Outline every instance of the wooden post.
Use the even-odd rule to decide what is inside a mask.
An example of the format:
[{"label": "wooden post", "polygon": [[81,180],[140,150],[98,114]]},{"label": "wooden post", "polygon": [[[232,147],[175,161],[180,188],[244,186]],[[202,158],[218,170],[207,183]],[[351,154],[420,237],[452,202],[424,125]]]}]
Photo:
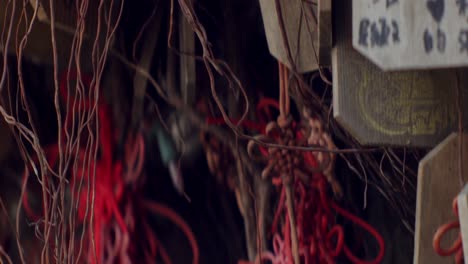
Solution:
[{"label": "wooden post", "polygon": [[[453,133],[423,158],[419,164],[418,177],[415,234],[414,264],[425,264],[429,263],[448,264],[454,262],[454,256],[444,257],[437,255],[432,246],[433,237],[437,229],[442,225],[456,219],[452,209],[452,202],[459,192],[461,187],[459,177],[459,154],[458,135]],[[463,156],[468,158],[468,134],[463,134]],[[447,235],[447,243],[452,243],[457,237],[455,233]],[[463,162],[463,171],[468,171],[468,163]],[[442,243],[442,246],[447,247],[450,245]]]}]

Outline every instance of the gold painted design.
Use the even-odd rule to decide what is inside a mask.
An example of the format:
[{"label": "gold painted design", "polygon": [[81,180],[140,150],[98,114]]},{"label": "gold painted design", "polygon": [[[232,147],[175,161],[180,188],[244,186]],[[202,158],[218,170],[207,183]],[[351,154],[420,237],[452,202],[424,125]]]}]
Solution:
[{"label": "gold painted design", "polygon": [[455,115],[454,100],[454,88],[456,84],[456,78],[447,72],[438,73],[434,72],[421,72],[387,73],[372,71],[363,71],[361,74],[361,85],[358,86],[357,100],[362,117],[367,124],[378,131],[388,136],[411,135],[417,136],[436,135],[445,132],[454,122]]}]

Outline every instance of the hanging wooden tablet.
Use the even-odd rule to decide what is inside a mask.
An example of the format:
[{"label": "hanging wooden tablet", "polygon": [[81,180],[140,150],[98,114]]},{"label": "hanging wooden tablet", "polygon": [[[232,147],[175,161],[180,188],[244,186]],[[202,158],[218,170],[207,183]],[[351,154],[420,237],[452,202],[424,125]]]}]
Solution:
[{"label": "hanging wooden tablet", "polygon": [[[334,116],[361,143],[367,145],[381,144],[386,145],[433,146],[450,134],[457,126],[456,96],[457,90],[457,75],[455,70],[423,71],[410,71],[385,73],[353,49],[351,42],[351,1],[337,1],[334,6],[335,32],[335,44],[332,52]],[[463,87],[465,80],[461,80],[459,84]],[[463,77],[467,74],[459,73]],[[464,111],[468,108],[466,103]]]},{"label": "hanging wooden tablet", "polygon": [[[300,72],[306,72],[318,69],[317,52],[317,18],[315,14],[317,14],[317,6],[305,1],[297,0],[260,0],[260,4],[265,31],[269,49],[271,54],[278,60],[290,68],[289,52],[296,68]],[[289,47],[289,51],[283,41],[283,36],[280,27],[280,22],[275,2],[277,1],[281,10],[282,19],[284,20],[284,27],[287,38],[287,42]]]},{"label": "hanging wooden tablet", "polygon": [[360,52],[384,70],[405,69],[421,69],[464,66],[468,66],[468,29],[467,25],[468,13],[468,0],[425,0],[421,1],[403,0],[353,0],[353,46]]},{"label": "hanging wooden tablet", "polygon": [[[453,263],[453,257],[442,257],[436,254],[433,248],[432,242],[435,233],[439,226],[457,219],[452,210],[452,202],[461,189],[459,177],[459,160],[458,135],[453,133],[429,153],[420,161],[418,173],[417,201],[416,208],[415,239],[414,264],[439,263],[437,264]],[[448,248],[458,235],[454,232],[446,235],[442,242],[442,246]],[[468,134],[463,134],[463,156],[468,158]],[[464,161],[463,166],[463,172],[468,172],[468,164]],[[445,240],[448,244],[443,244]]]},{"label": "hanging wooden tablet", "polygon": [[[458,196],[458,210],[459,214],[460,228],[462,239],[463,249],[465,260],[467,260],[468,258],[468,184],[467,184],[462,191]],[[466,157],[465,155],[464,158]]]}]

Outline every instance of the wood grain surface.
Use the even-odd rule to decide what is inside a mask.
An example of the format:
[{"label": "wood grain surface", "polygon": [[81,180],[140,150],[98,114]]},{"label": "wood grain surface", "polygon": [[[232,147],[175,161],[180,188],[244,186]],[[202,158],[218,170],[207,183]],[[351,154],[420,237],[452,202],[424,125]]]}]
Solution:
[{"label": "wood grain surface", "polygon": [[[435,263],[439,264],[450,263],[454,263],[454,256],[442,257],[436,254],[432,245],[433,237],[438,227],[446,223],[457,220],[452,210],[452,205],[453,199],[457,196],[461,189],[459,178],[459,165],[458,156],[459,150],[458,146],[459,139],[457,134],[453,133],[424,157],[420,162],[418,173],[417,201],[416,208],[415,239],[414,264],[428,264]],[[447,234],[442,240],[442,246],[447,249],[457,237],[457,232]],[[463,134],[463,156],[468,158],[468,134]],[[468,172],[468,163],[464,162],[463,172]]]}]

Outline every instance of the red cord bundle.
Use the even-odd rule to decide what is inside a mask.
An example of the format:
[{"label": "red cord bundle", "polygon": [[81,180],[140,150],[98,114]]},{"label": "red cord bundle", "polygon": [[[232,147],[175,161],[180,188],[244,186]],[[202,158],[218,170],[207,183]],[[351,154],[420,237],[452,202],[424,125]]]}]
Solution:
[{"label": "red cord bundle", "polygon": [[[380,263],[384,255],[384,240],[376,230],[362,220],[343,209],[330,199],[328,193],[328,184],[326,179],[322,173],[314,173],[311,178],[310,183],[306,184],[301,181],[296,181],[294,185],[294,206],[297,220],[296,227],[298,235],[299,245],[299,253],[301,257],[301,263],[335,263],[336,258],[343,254],[353,263],[359,264],[368,263]],[[344,243],[344,231],[343,227],[335,222],[334,212],[335,212],[366,230],[377,240],[380,250],[378,255],[373,261],[367,261],[357,258]],[[266,255],[274,255],[273,263],[292,263],[292,254],[290,246],[291,231],[289,227],[289,218],[285,208],[285,202],[284,187],[281,185],[281,195],[279,205],[273,223],[273,231],[275,234],[273,239],[274,253]],[[284,241],[281,241],[280,235],[275,230],[282,212],[284,215],[285,222],[282,226],[281,230]],[[312,165],[317,166],[312,154],[306,160]]]},{"label": "red cord bundle", "polygon": [[[289,168],[289,172],[293,170],[297,177],[289,176],[293,190],[298,248],[301,263],[334,263],[339,256],[344,255],[354,264],[373,264],[380,263],[384,256],[385,247],[383,238],[373,227],[336,204],[328,193],[329,183],[321,170],[316,158],[312,152],[297,152],[287,154],[286,150],[280,153],[287,155],[301,153],[302,157],[291,158],[281,156],[277,151],[263,147],[259,147],[259,152],[266,158],[269,164],[262,174],[265,179],[269,173],[281,171],[281,163],[287,165],[287,160],[291,159],[293,167]],[[272,182],[279,188],[281,193],[278,207],[273,222],[273,252],[264,252],[257,257],[256,264],[266,259],[274,264],[290,264],[294,263],[292,248],[292,235],[290,225],[290,218],[286,209],[286,188],[284,184],[285,175],[276,174],[271,177]],[[335,222],[335,214],[338,214],[369,232],[377,240],[380,250],[375,259],[370,261],[362,260],[355,256],[345,244],[343,227]],[[253,125],[247,121],[239,125],[254,130],[260,131],[265,135],[257,136],[257,139],[276,142],[291,145],[294,141],[287,139],[282,140],[277,138],[292,133],[298,142],[304,142],[303,132],[297,130],[298,126],[293,122],[289,125],[293,132],[284,131],[275,124],[267,124],[263,122]],[[264,122],[263,113],[271,120],[271,113],[265,110],[270,106],[278,108],[278,103],[271,99],[261,99],[257,107],[257,116]],[[284,221],[280,228],[281,234],[276,231],[280,218],[283,213]],[[210,118],[207,122],[219,124],[221,120]],[[249,144],[249,154],[255,152],[251,149],[255,144],[252,140]],[[308,169],[299,168],[303,163]],[[256,161],[262,158],[257,156]]]},{"label": "red cord bundle", "polygon": [[[171,263],[170,258],[152,231],[144,216],[151,212],[166,217],[177,225],[182,230],[189,240],[193,253],[193,263],[198,263],[198,245],[188,225],[172,210],[162,205],[149,201],[143,201],[138,188],[135,188],[142,173],[144,157],[144,142],[142,134],[138,134],[126,142],[125,147],[124,160],[115,159],[114,134],[109,107],[103,103],[99,102],[96,109],[99,128],[98,138],[99,146],[98,156],[96,160],[86,154],[86,149],[80,145],[75,150],[65,149],[71,157],[75,157],[72,161],[77,162],[75,169],[70,172],[70,189],[74,197],[78,197],[78,217],[79,223],[93,224],[88,229],[88,238],[85,243],[88,247],[88,263],[95,263],[155,263],[158,251],[165,264]],[[84,111],[92,111],[92,106],[89,100],[77,100],[71,99],[74,103],[72,109],[67,109],[65,123],[66,132],[70,132],[74,115],[73,110]],[[47,161],[52,169],[57,164],[59,157],[59,146],[55,144],[48,147],[45,152]],[[69,76],[74,79],[78,79],[76,72],[64,74],[61,83],[60,92],[65,101],[70,100],[67,88]],[[34,213],[29,203],[28,196],[23,195],[23,205],[28,216],[36,219],[40,217]],[[148,247],[136,245],[130,241],[138,239],[143,242],[148,241]],[[88,87],[91,83],[91,79],[85,76],[81,79]],[[141,225],[136,223],[135,215],[142,216]],[[28,177],[28,170],[25,170],[25,182]],[[77,188],[78,184],[82,187]]]}]

